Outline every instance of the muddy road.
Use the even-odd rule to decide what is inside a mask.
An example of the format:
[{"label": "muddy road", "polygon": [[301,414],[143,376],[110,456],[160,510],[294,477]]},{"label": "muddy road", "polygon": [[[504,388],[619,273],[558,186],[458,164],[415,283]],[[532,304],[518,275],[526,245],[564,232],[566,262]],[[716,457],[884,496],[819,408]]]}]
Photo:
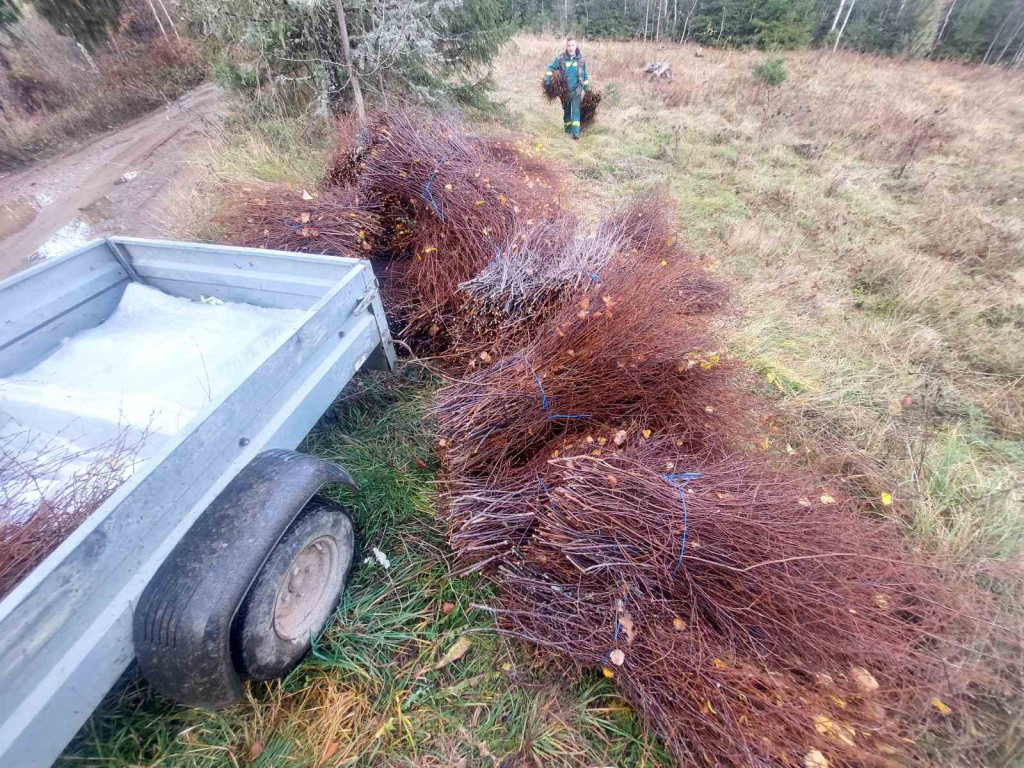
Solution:
[{"label": "muddy road", "polygon": [[189,186],[198,178],[197,157],[216,134],[224,113],[222,90],[209,83],[171,103],[67,153],[38,164],[0,177],[0,279],[100,236],[113,235],[160,237],[169,235],[176,209],[187,198]]}]

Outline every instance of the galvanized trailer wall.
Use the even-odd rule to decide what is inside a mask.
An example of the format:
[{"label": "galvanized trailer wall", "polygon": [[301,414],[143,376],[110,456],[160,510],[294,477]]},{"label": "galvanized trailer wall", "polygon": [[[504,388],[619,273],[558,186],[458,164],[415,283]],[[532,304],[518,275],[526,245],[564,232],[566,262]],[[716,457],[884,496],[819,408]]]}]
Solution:
[{"label": "galvanized trailer wall", "polygon": [[395,357],[375,281],[369,262],[238,248],[116,238],[96,243],[0,283],[0,376],[29,368],[69,335],[101,323],[114,310],[128,280],[136,280],[179,296],[196,299],[204,295],[270,307],[302,308],[308,312],[231,390],[211,404],[0,603],[0,766],[47,766],[53,761],[133,658],[130,609],[155,571],[210,502],[255,455],[269,448],[295,448],[363,363],[390,368]]}]

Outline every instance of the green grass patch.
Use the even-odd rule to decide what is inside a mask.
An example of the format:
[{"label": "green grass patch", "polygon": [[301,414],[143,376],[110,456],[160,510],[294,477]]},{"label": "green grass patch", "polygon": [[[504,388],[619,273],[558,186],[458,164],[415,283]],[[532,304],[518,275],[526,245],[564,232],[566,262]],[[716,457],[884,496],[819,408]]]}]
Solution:
[{"label": "green grass patch", "polygon": [[[551,764],[657,766],[672,764],[666,752],[600,674],[578,673],[495,631],[492,614],[470,606],[489,603],[495,597],[486,580],[449,576],[449,550],[434,515],[439,468],[424,411],[435,384],[417,369],[404,366],[395,377],[369,373],[354,381],[307,439],[304,450],[346,465],[360,486],[360,493],[328,492],[351,510],[357,529],[358,562],[336,617],[304,662],[282,682],[251,684],[247,702],[216,712],[178,707],[155,692],[132,669],[96,712],[57,764],[64,767],[101,765],[116,768],[145,765],[209,768],[226,765],[369,766],[453,765],[464,759],[468,766]],[[465,638],[471,644],[463,657],[442,665],[452,646]],[[386,554],[392,566],[385,570],[371,555],[373,546]]]}]

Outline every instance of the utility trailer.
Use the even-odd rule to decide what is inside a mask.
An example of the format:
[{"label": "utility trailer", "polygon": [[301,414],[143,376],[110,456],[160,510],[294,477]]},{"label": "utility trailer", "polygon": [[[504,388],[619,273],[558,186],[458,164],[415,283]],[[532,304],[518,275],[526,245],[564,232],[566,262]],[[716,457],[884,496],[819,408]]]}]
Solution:
[{"label": "utility trailer", "polygon": [[391,370],[395,357],[376,281],[368,261],[241,248],[126,238],[106,238],[0,282],[0,378],[18,374],[49,358],[66,339],[101,325],[113,314],[129,284],[139,283],[194,302],[208,299],[300,311],[292,322],[214,398],[173,435],[68,538],[0,603],[0,766],[50,766],[134,658],[158,690],[191,706],[221,706],[241,699],[245,679],[267,679],[284,674],[297,663],[335,609],[353,557],[352,525],[341,508],[314,495],[326,483],[354,484],[343,467],[293,450],[361,366]]}]

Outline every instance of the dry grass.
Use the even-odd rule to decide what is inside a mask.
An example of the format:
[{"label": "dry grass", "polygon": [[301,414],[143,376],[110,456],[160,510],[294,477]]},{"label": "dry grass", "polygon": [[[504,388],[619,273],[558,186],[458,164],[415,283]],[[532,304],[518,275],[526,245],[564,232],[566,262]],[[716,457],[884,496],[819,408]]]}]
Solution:
[{"label": "dry grass", "polygon": [[50,25],[30,13],[13,29],[19,42],[6,50],[12,68],[8,71],[0,70],[0,101],[4,106],[0,127],[0,171],[7,171],[34,162],[63,148],[139,116],[164,103],[174,100],[205,79],[205,68],[190,40],[165,38],[139,41],[120,33],[99,52],[91,56],[69,38],[57,34]]},{"label": "dry grass", "polygon": [[[497,79],[516,123],[533,136],[541,152],[566,162],[578,173],[573,190],[581,209],[662,183],[674,194],[690,245],[705,253],[735,284],[742,313],[725,328],[732,350],[760,372],[762,389],[776,392],[784,415],[764,438],[770,451],[827,457],[848,477],[851,490],[876,501],[883,491],[895,497],[892,509],[932,548],[984,558],[1018,554],[1024,541],[1024,522],[1019,514],[1024,478],[1024,151],[1024,91],[1021,80],[997,70],[809,51],[786,55],[788,81],[771,93],[753,83],[752,70],[762,54],[623,43],[583,43],[594,84],[605,92],[601,121],[578,147],[563,140],[557,110],[544,103],[532,75],[558,41],[523,36],[500,60]],[[637,71],[652,60],[668,60],[675,79],[652,83]],[[834,456],[833,446],[851,438],[856,448]]]},{"label": "dry grass", "polygon": [[[605,92],[600,122],[575,145],[563,135],[559,106],[543,104],[535,79],[559,41],[523,38],[501,58],[496,76],[516,127],[529,135],[538,156],[565,161],[579,215],[587,218],[601,204],[660,183],[675,196],[688,243],[734,283],[741,312],[720,330],[758,375],[757,388],[776,395],[781,417],[766,425],[760,448],[787,462],[810,456],[833,462],[851,490],[897,516],[930,548],[984,560],[1012,557],[1021,553],[1022,430],[1021,222],[1023,95],[1006,74],[923,62],[902,63],[844,54],[832,59],[810,52],[788,56],[789,81],[769,98],[752,84],[751,70],[759,55],[651,46],[583,43],[594,83]],[[137,701],[123,693],[95,715],[61,765],[144,765],[315,764],[323,738],[339,743],[337,765],[411,766],[578,765],[669,766],[673,761],[606,680],[556,666],[527,647],[511,645],[485,631],[492,623],[467,607],[492,597],[476,582],[451,577],[441,536],[426,532],[434,498],[434,435],[422,434],[421,411],[390,402],[372,403],[375,387],[351,391],[310,448],[351,465],[365,491],[356,508],[365,547],[380,546],[398,565],[387,574],[365,565],[316,654],[290,679],[256,690],[256,703],[213,715],[173,707],[142,687]],[[315,187],[330,147],[315,125],[277,122],[226,137],[224,151],[205,159],[211,174],[192,201],[198,220],[216,208],[217,185],[261,180]],[[463,632],[473,637],[473,649],[458,663],[418,679]],[[634,69],[656,58],[672,61],[676,81],[650,85]],[[318,725],[327,701],[334,701],[339,725]],[[309,685],[310,728],[298,707]],[[1010,732],[1004,763],[1021,752]],[[263,743],[261,756],[247,761],[252,743]],[[893,506],[882,507],[881,493],[894,494]]]}]

